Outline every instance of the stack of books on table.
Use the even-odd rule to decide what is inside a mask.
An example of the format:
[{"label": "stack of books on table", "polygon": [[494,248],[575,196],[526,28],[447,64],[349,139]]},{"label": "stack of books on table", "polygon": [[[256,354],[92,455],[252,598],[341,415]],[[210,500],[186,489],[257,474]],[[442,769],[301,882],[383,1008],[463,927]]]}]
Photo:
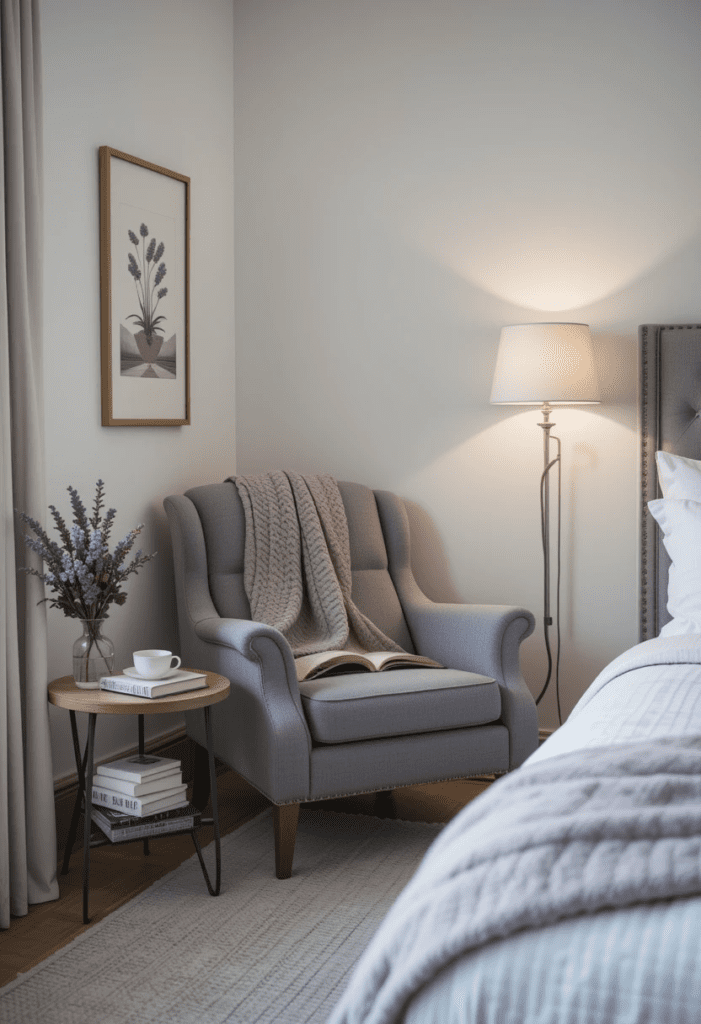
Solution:
[{"label": "stack of books on table", "polygon": [[143,818],[120,813],[104,808],[92,808],[92,820],[96,823],[111,842],[129,841],[135,839],[155,837],[164,834],[197,828],[201,821],[201,813],[191,803],[178,808],[162,812]]},{"label": "stack of books on table", "polygon": [[186,792],[187,784],[182,781],[181,764],[179,760],[151,755],[135,755],[99,765],[93,778],[92,797],[92,818],[112,841],[135,838],[196,827],[200,820],[200,812],[187,801]]}]

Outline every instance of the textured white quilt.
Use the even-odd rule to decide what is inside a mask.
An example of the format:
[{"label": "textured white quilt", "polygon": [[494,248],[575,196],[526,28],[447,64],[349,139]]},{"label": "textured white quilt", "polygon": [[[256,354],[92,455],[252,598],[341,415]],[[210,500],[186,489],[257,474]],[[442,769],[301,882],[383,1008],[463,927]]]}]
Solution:
[{"label": "textured white quilt", "polygon": [[455,818],[431,847],[416,875],[398,899],[357,966],[346,991],[328,1024],[389,1024],[400,1020],[408,1000],[443,968],[465,952],[525,929],[539,928],[581,914],[701,893],[701,736],[685,736],[595,748],[559,755],[523,768],[496,783]]},{"label": "textured white quilt", "polygon": [[529,765],[556,755],[582,748],[654,739],[661,736],[701,736],[701,635],[683,635],[646,641],[626,651],[608,664],[586,691],[561,727],[525,763]]}]

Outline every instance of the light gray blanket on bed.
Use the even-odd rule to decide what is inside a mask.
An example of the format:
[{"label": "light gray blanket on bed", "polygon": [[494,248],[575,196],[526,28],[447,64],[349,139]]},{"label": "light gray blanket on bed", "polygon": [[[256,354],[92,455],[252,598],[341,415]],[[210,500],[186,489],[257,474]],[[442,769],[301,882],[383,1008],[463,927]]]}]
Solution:
[{"label": "light gray blanket on bed", "polygon": [[280,629],[296,656],[346,648],[373,651],[402,651],[401,647],[383,633],[357,608],[351,598],[352,582],[349,533],[344,504],[336,480],[328,474],[305,476],[291,472],[276,471],[261,475],[231,477],[242,500],[246,525],[244,552],[244,586],[251,608],[252,619]]},{"label": "light gray blanket on bed", "polygon": [[468,806],[444,830],[428,852],[414,878],[399,897],[360,960],[329,1024],[390,1024],[399,1020],[407,1001],[444,967],[462,953],[516,932],[599,910],[701,893],[701,737],[671,738],[570,752],[521,769],[500,780]]}]

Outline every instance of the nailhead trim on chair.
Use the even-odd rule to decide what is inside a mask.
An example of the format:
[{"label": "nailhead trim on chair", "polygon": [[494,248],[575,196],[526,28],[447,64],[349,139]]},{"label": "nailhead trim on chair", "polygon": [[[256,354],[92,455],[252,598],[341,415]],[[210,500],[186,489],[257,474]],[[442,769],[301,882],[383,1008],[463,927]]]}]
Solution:
[{"label": "nailhead trim on chair", "polygon": [[[371,789],[366,789],[351,791],[345,791],[313,798],[311,797],[304,798],[297,801],[287,801],[283,803],[276,804],[276,806],[284,806],[288,804],[301,803],[309,803],[360,795],[382,792],[389,788],[390,789],[408,788],[404,786],[387,787],[382,785]],[[475,776],[455,775],[457,776],[444,777],[423,781],[414,785],[428,785],[440,782],[460,780],[468,780],[479,777]],[[507,773],[487,773],[488,776],[492,774],[497,778]],[[268,799],[271,799],[261,790],[257,790]]]}]

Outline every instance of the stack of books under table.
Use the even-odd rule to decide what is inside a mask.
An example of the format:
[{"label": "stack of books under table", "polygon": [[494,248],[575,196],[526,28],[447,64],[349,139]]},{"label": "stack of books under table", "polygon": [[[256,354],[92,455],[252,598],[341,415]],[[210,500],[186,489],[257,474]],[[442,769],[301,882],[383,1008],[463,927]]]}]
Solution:
[{"label": "stack of books under table", "polygon": [[182,781],[181,761],[147,754],[143,756],[135,755],[117,760],[98,766],[93,777],[92,800],[92,819],[112,842],[116,842],[190,829],[198,826],[201,819],[200,811],[187,801],[186,792],[187,784]]}]

